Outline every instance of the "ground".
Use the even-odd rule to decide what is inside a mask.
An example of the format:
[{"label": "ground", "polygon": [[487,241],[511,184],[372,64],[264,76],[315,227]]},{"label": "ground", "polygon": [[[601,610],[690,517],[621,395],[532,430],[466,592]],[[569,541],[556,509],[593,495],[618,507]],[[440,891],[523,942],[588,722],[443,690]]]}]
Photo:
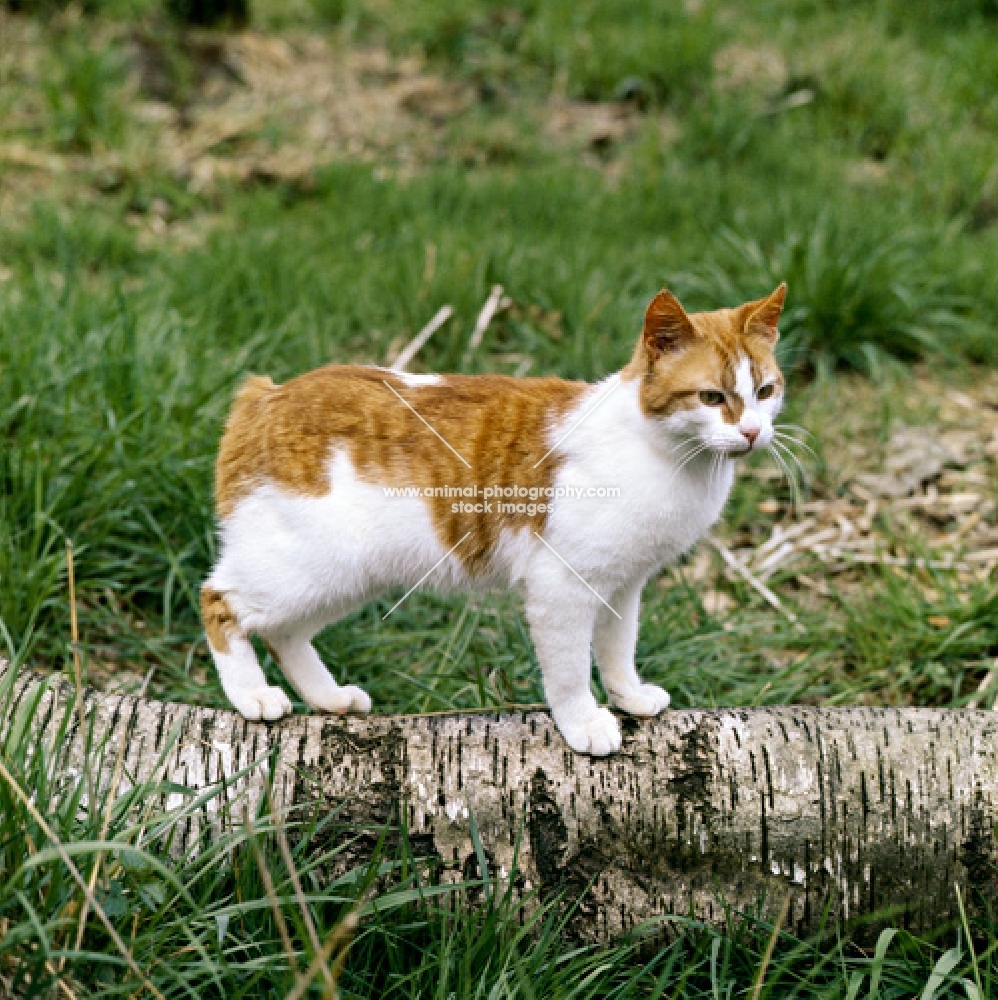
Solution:
[{"label": "ground", "polygon": [[[64,542],[75,544],[79,648],[87,680],[104,687],[221,706],[197,611],[197,589],[215,553],[210,471],[224,414],[237,384],[251,370],[282,379],[327,361],[391,361],[444,304],[456,314],[417,355],[412,370],[492,371],[598,379],[627,361],[645,302],[665,283],[693,309],[730,304],[790,282],[781,355],[788,373],[792,485],[773,456],[749,462],[714,538],[646,587],[638,666],[681,706],[802,702],[992,706],[997,694],[998,395],[994,323],[998,311],[997,24],[990,0],[859,5],[811,2],[430,3],[338,0],[256,4],[246,30],[180,30],[152,0],[121,0],[41,15],[0,9],[0,425],[8,445],[0,457],[0,655],[55,671],[67,666],[71,628]],[[323,634],[320,649],[339,677],[370,690],[378,712],[410,712],[540,701],[539,680],[517,601],[499,593],[447,600],[420,593],[382,623],[393,594]],[[700,941],[691,981],[665,977],[667,993],[698,996],[713,945]],[[477,347],[467,350],[478,313],[498,283],[504,300]],[[754,959],[725,937],[724,955],[741,954],[728,982],[750,983]],[[904,966],[916,979],[932,952],[908,941]],[[431,981],[445,960],[438,941],[424,970]],[[381,974],[361,964],[352,990]]]}]

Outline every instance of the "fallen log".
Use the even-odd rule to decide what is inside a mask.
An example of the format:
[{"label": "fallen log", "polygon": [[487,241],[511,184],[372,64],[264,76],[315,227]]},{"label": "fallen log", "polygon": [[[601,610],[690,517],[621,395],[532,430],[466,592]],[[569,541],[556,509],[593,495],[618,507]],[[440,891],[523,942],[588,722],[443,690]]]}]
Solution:
[{"label": "fallen log", "polygon": [[[785,707],[668,711],[656,720],[623,719],[622,752],[605,759],[572,753],[544,711],[354,718],[300,715],[273,725],[250,723],[229,712],[85,690],[82,715],[108,740],[103,766],[110,769],[124,740],[121,774],[132,783],[157,777],[198,790],[224,786],[186,833],[188,850],[207,827],[236,821],[231,802],[259,803],[269,774],[279,808],[320,799],[346,823],[371,830],[403,822],[420,854],[435,859],[440,881],[459,881],[479,874],[473,822],[492,877],[507,878],[516,867],[521,888],[579,900],[571,928],[583,940],[606,940],[648,919],[675,914],[721,923],[727,907],[774,917],[789,896],[787,927],[801,934],[812,933],[825,917],[854,924],[886,909],[889,923],[923,931],[957,916],[955,884],[978,906],[998,902],[996,823],[998,819],[998,717],[988,712],[929,709]],[[70,737],[58,748],[60,767],[80,767],[81,730],[72,685],[25,670],[15,681],[3,728],[27,699],[38,698],[37,735],[44,740],[71,713]],[[175,737],[164,762],[157,764],[172,729]]]}]

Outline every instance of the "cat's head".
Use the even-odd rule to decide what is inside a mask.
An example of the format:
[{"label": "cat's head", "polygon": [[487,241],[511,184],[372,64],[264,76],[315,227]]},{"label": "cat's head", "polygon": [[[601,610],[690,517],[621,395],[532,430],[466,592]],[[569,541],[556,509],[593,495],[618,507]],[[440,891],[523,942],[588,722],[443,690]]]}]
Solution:
[{"label": "cat's head", "polygon": [[783,403],[784,379],[773,353],[778,337],[777,325],[786,294],[785,282],[767,297],[734,308],[688,314],[673,293],[663,288],[646,309],[643,332],[625,377],[640,379],[639,396],[643,412],[671,437],[686,439],[703,445],[707,451],[735,457],[769,446],[774,434],[773,422]]}]

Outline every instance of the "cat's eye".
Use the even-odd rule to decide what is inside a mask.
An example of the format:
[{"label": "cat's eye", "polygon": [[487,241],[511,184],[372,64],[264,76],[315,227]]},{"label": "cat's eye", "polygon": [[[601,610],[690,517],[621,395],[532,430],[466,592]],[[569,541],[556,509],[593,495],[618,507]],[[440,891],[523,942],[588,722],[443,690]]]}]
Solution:
[{"label": "cat's eye", "polygon": [[699,397],[702,403],[708,406],[719,406],[724,404],[725,400],[725,396],[723,392],[712,390],[704,390],[699,393]]},{"label": "cat's eye", "polygon": [[765,400],[770,398],[774,395],[775,387],[773,384],[766,384],[759,388],[756,395],[758,400]]}]

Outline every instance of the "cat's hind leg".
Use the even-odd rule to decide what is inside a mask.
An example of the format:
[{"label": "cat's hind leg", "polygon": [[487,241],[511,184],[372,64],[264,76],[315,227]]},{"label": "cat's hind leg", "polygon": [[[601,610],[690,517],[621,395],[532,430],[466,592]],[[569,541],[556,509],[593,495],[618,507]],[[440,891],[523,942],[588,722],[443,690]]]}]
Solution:
[{"label": "cat's hind leg", "polygon": [[210,650],[224,691],[234,708],[247,719],[274,721],[292,712],[292,704],[286,693],[279,687],[269,685],[257,659],[254,649],[238,620],[226,595],[206,584],[201,591],[202,614]]},{"label": "cat's hind leg", "polygon": [[339,685],[318,655],[311,642],[316,628],[297,626],[293,628],[267,630],[261,636],[291,685],[311,708],[324,712],[340,714],[351,712],[366,714],[371,710],[371,699],[363,689],[354,685]]}]

